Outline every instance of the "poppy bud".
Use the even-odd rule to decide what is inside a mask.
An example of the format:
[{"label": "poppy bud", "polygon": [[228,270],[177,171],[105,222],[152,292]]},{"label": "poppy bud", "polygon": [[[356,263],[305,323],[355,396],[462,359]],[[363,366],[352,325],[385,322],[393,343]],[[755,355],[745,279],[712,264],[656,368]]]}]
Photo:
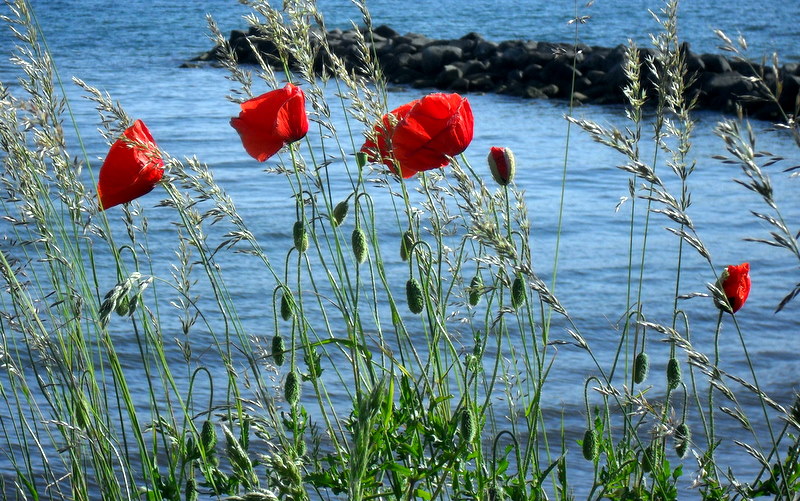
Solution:
[{"label": "poppy bud", "polygon": [[587,428],[584,434],[582,445],[582,451],[584,458],[588,461],[596,461],[599,456],[599,444],[596,432],[593,428]]},{"label": "poppy bud", "polygon": [[281,316],[284,321],[287,321],[292,318],[293,314],[293,310],[294,302],[291,294],[288,290],[284,290],[281,297],[280,312]]},{"label": "poppy bud", "polygon": [[407,281],[406,287],[406,291],[408,306],[411,312],[417,314],[421,313],[424,308],[424,303],[423,292],[420,283],[414,278],[412,278]]},{"label": "poppy bud", "polygon": [[342,224],[347,215],[349,208],[349,203],[347,199],[340,202],[334,207],[332,215],[332,219],[334,227],[337,227]]},{"label": "poppy bud", "polygon": [[461,414],[460,431],[463,440],[469,442],[474,441],[477,430],[477,419],[472,409],[463,409]]},{"label": "poppy bud", "polygon": [[309,244],[308,237],[304,223],[302,221],[298,221],[294,223],[293,230],[293,239],[295,248],[301,253],[305,252],[308,248]]},{"label": "poppy bud", "polygon": [[402,261],[407,261],[412,248],[413,248],[415,241],[414,232],[409,228],[402,236],[400,251],[400,256]]},{"label": "poppy bud", "polygon": [[650,472],[659,467],[662,461],[662,452],[657,443],[651,443],[644,451],[642,461],[642,469],[646,472]]},{"label": "poppy bud", "polygon": [[[717,284],[717,287],[724,292],[730,306],[732,314],[737,312],[744,304],[748,297],[751,286],[751,282],[749,274],[750,268],[749,263],[743,263],[739,265],[731,265],[726,267],[721,275]],[[727,311],[727,307],[722,309]]]},{"label": "poppy bud", "polygon": [[213,424],[209,419],[203,422],[201,430],[200,439],[204,452],[208,455],[213,453],[216,446],[217,439],[215,429]]},{"label": "poppy bud", "polygon": [[668,388],[672,390],[673,389],[677,388],[680,383],[682,378],[681,369],[679,361],[675,358],[669,358],[667,366],[667,378]]},{"label": "poppy bud", "polygon": [[287,375],[284,385],[284,396],[287,402],[292,406],[296,405],[299,400],[300,392],[300,382],[298,374],[295,370],[291,370]]},{"label": "poppy bud", "polygon": [[197,482],[194,477],[190,476],[186,481],[185,486],[185,497],[186,501],[198,501],[199,493],[197,487]]},{"label": "poppy bud", "polygon": [[356,163],[359,169],[363,168],[368,162],[368,154],[362,151],[358,151],[360,152],[356,152],[355,156],[356,160]]},{"label": "poppy bud", "polygon": [[516,309],[520,307],[524,303],[526,296],[526,284],[525,279],[521,276],[517,276],[512,284],[511,295],[511,302],[512,306]]},{"label": "poppy bud", "polygon": [[285,343],[283,338],[279,333],[272,338],[272,355],[276,365],[278,366],[282,366],[285,360]]},{"label": "poppy bud", "polygon": [[353,230],[351,240],[353,250],[357,263],[362,263],[366,261],[368,253],[367,239],[363,230],[359,226]]},{"label": "poppy bud", "polygon": [[633,381],[637,384],[641,384],[646,378],[648,374],[649,368],[649,356],[644,352],[640,352],[635,359],[634,363],[633,374]]},{"label": "poppy bud", "polygon": [[476,306],[480,300],[482,292],[483,286],[483,282],[480,274],[476,274],[472,279],[470,285],[468,296],[468,301],[471,306]]},{"label": "poppy bud", "polygon": [[123,295],[125,296],[120,297],[117,302],[115,306],[115,312],[120,316],[126,316],[129,312],[129,307],[130,301],[127,295]]},{"label": "poppy bud", "polygon": [[512,181],[515,174],[515,158],[512,151],[508,148],[504,147],[491,147],[488,157],[488,162],[492,176],[499,185],[506,186]]},{"label": "poppy bud", "polygon": [[675,430],[674,436],[675,440],[675,450],[678,457],[683,458],[685,457],[688,450],[688,446],[691,440],[691,432],[687,424],[683,421]]}]

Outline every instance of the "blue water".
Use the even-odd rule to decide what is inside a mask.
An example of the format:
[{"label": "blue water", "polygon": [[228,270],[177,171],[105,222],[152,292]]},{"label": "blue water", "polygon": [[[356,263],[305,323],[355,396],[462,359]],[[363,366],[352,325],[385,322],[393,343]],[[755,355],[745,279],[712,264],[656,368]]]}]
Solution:
[{"label": "blue water", "polygon": [[[161,147],[174,156],[196,155],[208,164],[266,248],[286,248],[293,218],[287,191],[245,154],[227,120],[239,110],[224,98],[231,87],[223,70],[213,68],[183,69],[179,64],[209,48],[204,14],[211,13],[224,32],[243,27],[244,7],[235,2],[142,0],[114,3],[103,0],[32,0],[67,91],[91,160],[97,168],[108,149],[98,134],[96,113],[68,80],[72,74],[111,94],[132,116],[144,119]],[[692,155],[698,166],[690,181],[694,202],[690,214],[718,266],[750,261],[754,286],[746,306],[737,317],[764,389],[777,401],[788,406],[799,384],[800,300],[774,315],[774,307],[798,280],[798,265],[785,251],[742,240],[746,237],[764,237],[768,228],[757,222],[748,211],[764,209],[756,196],[731,182],[741,172],[710,157],[724,151],[712,130],[720,115],[699,111]],[[627,209],[614,211],[620,197],[627,195],[628,176],[614,167],[623,160],[573,128],[570,135],[566,197],[556,293],[601,359],[607,361],[619,338],[615,327],[625,306],[624,271],[627,260]],[[518,186],[525,190],[532,223],[533,264],[549,284],[553,259],[567,128],[564,102],[541,100],[529,101],[489,94],[469,96],[475,115],[475,139],[465,154],[475,166],[483,165],[486,150],[493,145],[511,146],[518,160]],[[374,24],[388,24],[400,32],[415,31],[435,38],[458,37],[472,30],[494,40],[521,38],[552,41],[573,41],[575,26],[567,22],[576,15],[574,2],[445,0],[414,2],[392,0],[370,4]],[[800,61],[800,39],[793,21],[800,18],[800,2],[759,2],[758,19],[749,19],[752,1],[687,0],[681,8],[680,35],[698,52],[718,52],[712,28],[746,36],[754,59],[777,50],[783,62]],[[613,46],[632,38],[644,46],[656,26],[647,10],[661,6],[653,1],[597,2],[590,7],[579,4],[577,15],[591,17],[578,27],[578,39],[586,44]],[[582,381],[593,371],[585,354],[563,346],[549,381],[545,414],[559,420],[563,409],[571,441],[583,431]],[[645,304],[666,303],[658,298],[671,297],[677,238],[660,229],[668,223],[656,216],[649,244],[651,265]],[[238,260],[227,271],[236,278],[237,299],[243,300],[246,325],[256,326],[263,322],[264,294],[274,287],[263,274],[253,276]],[[710,353],[716,312],[706,298],[686,302],[699,351]],[[770,170],[784,217],[793,228],[800,217],[796,180],[774,169]],[[790,140],[764,123],[754,123],[760,148],[798,160],[798,150]],[[705,283],[714,279],[702,261],[689,250],[681,292],[705,292]],[[170,244],[174,234],[163,211],[151,208],[164,194],[157,191],[141,200],[151,220],[150,236]],[[319,2],[329,27],[345,27],[360,14],[345,0],[324,0]],[[729,371],[747,376],[731,323],[724,324],[722,358]],[[574,114],[604,123],[625,124],[621,107],[583,106]],[[735,470],[751,471],[754,463],[733,445],[722,450]],[[655,335],[651,340],[652,374],[663,374],[664,348]],[[423,91],[397,88],[389,95],[390,107],[419,97]],[[728,418],[719,418],[720,436],[737,437],[741,429]],[[653,320],[668,323],[667,306],[649,310]],[[0,78],[7,83],[13,73],[5,57],[0,63]],[[4,31],[0,43],[7,54],[12,42]],[[687,485],[693,471],[689,460],[682,485]],[[334,179],[334,188],[344,195],[346,183]],[[749,407],[746,413],[758,421],[758,409]],[[571,467],[584,468],[581,458],[572,460]],[[388,266],[399,266],[399,260],[390,255]],[[559,327],[553,336],[569,339]],[[168,267],[156,271],[168,277]]]}]

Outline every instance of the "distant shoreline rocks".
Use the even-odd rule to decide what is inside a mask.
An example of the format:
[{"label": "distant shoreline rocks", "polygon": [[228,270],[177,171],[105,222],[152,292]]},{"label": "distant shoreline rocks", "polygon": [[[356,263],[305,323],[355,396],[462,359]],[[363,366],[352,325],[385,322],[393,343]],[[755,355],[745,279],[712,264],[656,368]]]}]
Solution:
[{"label": "distant shoreline rocks", "polygon": [[[574,100],[583,103],[614,104],[626,102],[622,89],[628,84],[624,69],[625,46],[606,47],[522,40],[490,41],[475,33],[469,33],[458,39],[437,40],[417,33],[399,34],[389,26],[377,26],[366,39],[389,83],[456,92],[490,92],[526,98],[547,98],[568,99],[574,76]],[[716,54],[697,54],[690,51],[687,43],[683,45],[688,71],[694,77],[687,96],[696,99],[698,108],[733,112],[739,104],[750,117],[767,120],[780,119],[782,110],[767,99],[767,91],[754,77],[761,75],[773,93],[780,87],[779,105],[788,114],[793,114],[800,97],[800,64],[784,64],[775,75],[771,67],[757,63],[737,60]],[[252,27],[249,31],[233,30],[228,38],[240,64],[258,63],[253,47],[260,52],[265,61],[276,61],[277,47]],[[325,34],[331,51],[343,60],[350,70],[360,66],[359,33],[355,30],[333,29]],[[640,48],[643,85],[651,97],[653,75],[644,61],[655,52],[649,48]],[[192,66],[204,61],[214,62],[221,51],[216,47],[183,65]],[[322,54],[314,61],[319,72],[327,62]]]}]

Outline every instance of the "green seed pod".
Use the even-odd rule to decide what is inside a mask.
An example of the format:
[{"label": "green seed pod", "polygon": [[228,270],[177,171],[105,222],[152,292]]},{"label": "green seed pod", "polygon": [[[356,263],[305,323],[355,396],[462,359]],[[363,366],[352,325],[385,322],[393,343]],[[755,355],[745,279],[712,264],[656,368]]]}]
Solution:
[{"label": "green seed pod", "polygon": [[359,226],[353,230],[351,241],[353,250],[357,263],[362,263],[366,261],[368,253],[367,239],[363,230]]},{"label": "green seed pod", "polygon": [[284,289],[281,299],[280,308],[280,313],[283,320],[287,321],[292,318],[293,314],[293,310],[294,302],[290,292],[288,290]]},{"label": "green seed pod", "polygon": [[304,224],[301,220],[294,223],[293,230],[293,235],[294,245],[298,252],[303,253],[308,249],[309,243],[307,232]]},{"label": "green seed pod", "polygon": [[338,203],[334,208],[332,214],[332,218],[333,226],[337,227],[342,224],[348,213],[349,207],[349,203],[347,199],[345,199]]},{"label": "green seed pod", "polygon": [[365,152],[358,151],[355,156],[357,165],[360,169],[364,167],[368,162],[368,156]]},{"label": "green seed pod", "polygon": [[642,469],[646,472],[650,472],[660,467],[662,460],[662,451],[657,443],[651,443],[644,451],[642,461]]},{"label": "green seed pod", "polygon": [[634,363],[633,374],[633,381],[637,384],[641,384],[647,377],[649,369],[649,356],[644,352],[640,352],[635,359]]},{"label": "green seed pod", "polygon": [[582,451],[584,458],[588,461],[596,461],[599,456],[599,443],[596,431],[592,428],[587,428],[584,434],[582,445]]},{"label": "green seed pod", "polygon": [[194,477],[190,477],[186,480],[185,489],[185,501],[197,501],[199,494],[197,487],[197,482]]},{"label": "green seed pod", "polygon": [[679,458],[685,458],[688,451],[688,447],[691,440],[691,432],[687,424],[683,421],[675,430],[674,436],[675,440],[675,451]]},{"label": "green seed pod", "polygon": [[284,396],[287,402],[292,406],[296,405],[299,400],[300,394],[300,381],[298,373],[294,370],[291,370],[287,375],[284,386]]},{"label": "green seed pod", "polygon": [[471,306],[476,306],[480,300],[482,293],[483,285],[483,281],[480,274],[476,274],[472,279],[470,285],[470,289],[468,295],[468,301]]},{"label": "green seed pod", "polygon": [[511,295],[511,302],[512,306],[516,309],[520,307],[524,303],[526,296],[526,284],[525,279],[521,276],[517,276],[512,284]]},{"label": "green seed pod", "polygon": [[413,231],[409,228],[403,235],[401,240],[400,255],[402,261],[407,261],[415,242],[415,237]]},{"label": "green seed pod", "polygon": [[418,314],[422,312],[424,308],[424,301],[422,288],[419,282],[414,278],[412,278],[407,281],[406,287],[406,291],[408,306],[411,312]]},{"label": "green seed pod", "polygon": [[124,295],[117,300],[115,308],[115,312],[120,316],[126,316],[129,312],[129,307],[130,301],[128,295]]},{"label": "green seed pod", "polygon": [[213,452],[216,446],[217,439],[215,429],[213,424],[210,420],[206,420],[203,424],[201,430],[200,438],[203,449],[207,456]]},{"label": "green seed pod", "polygon": [[461,436],[465,441],[469,442],[474,441],[477,430],[477,419],[472,409],[464,409],[461,414],[460,429]]},{"label": "green seed pod", "polygon": [[283,338],[279,333],[272,338],[272,356],[277,366],[282,366],[285,360],[285,343]]},{"label": "green seed pod", "polygon": [[671,391],[678,387],[680,383],[682,378],[681,369],[679,361],[675,358],[669,358],[667,366],[667,379],[668,387]]}]

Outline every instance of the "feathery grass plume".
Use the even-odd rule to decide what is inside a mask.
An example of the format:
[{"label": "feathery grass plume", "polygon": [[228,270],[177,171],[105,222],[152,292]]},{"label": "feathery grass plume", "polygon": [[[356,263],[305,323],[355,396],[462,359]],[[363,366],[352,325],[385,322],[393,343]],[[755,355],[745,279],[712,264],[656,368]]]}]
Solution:
[{"label": "feathery grass plume", "polygon": [[403,233],[401,241],[400,250],[400,256],[402,261],[407,261],[409,257],[410,252],[413,247],[416,240],[414,233],[410,228]]},{"label": "feathery grass plume", "polygon": [[293,240],[294,246],[300,253],[304,253],[308,249],[309,245],[309,240],[307,232],[305,225],[302,221],[296,221],[293,226]]},{"label": "feathery grass plume", "polygon": [[675,444],[675,450],[678,457],[682,458],[686,457],[691,440],[691,431],[688,425],[684,421],[676,427],[674,434]]},{"label": "feathery grass plume", "polygon": [[418,280],[412,277],[406,282],[406,294],[408,306],[410,311],[415,314],[418,314],[422,312],[424,308],[424,296],[422,288]]},{"label": "feathery grass plume", "polygon": [[271,351],[273,359],[275,363],[278,367],[282,366],[285,360],[285,343],[284,339],[280,334],[276,334],[272,339],[272,349]]},{"label": "feathery grass plume", "polygon": [[513,308],[518,309],[524,302],[526,298],[526,291],[527,285],[524,277],[520,275],[517,275],[512,283],[511,294],[511,304]]},{"label": "feathery grass plume", "polygon": [[287,375],[284,384],[284,398],[292,406],[296,405],[299,401],[301,389],[300,377],[296,370],[291,370]]},{"label": "feathery grass plume", "polygon": [[649,370],[649,355],[645,352],[640,352],[636,357],[634,361],[633,374],[633,380],[636,384],[640,384],[647,378]]},{"label": "feathery grass plume", "polygon": [[672,357],[668,360],[667,367],[667,386],[671,391],[677,388],[681,382],[682,378],[680,362],[676,358]]},{"label": "feathery grass plume", "polygon": [[356,262],[360,264],[365,262],[368,256],[368,244],[366,235],[361,227],[356,227],[353,231],[351,237],[351,243]]},{"label": "feathery grass plume", "polygon": [[334,227],[337,227],[341,225],[345,219],[348,213],[349,209],[349,201],[350,200],[346,199],[339,202],[334,208],[332,214],[332,219]]},{"label": "feathery grass plume", "polygon": [[471,280],[469,289],[468,294],[468,302],[470,306],[476,306],[479,302],[483,293],[484,284],[481,276],[478,272]]}]

